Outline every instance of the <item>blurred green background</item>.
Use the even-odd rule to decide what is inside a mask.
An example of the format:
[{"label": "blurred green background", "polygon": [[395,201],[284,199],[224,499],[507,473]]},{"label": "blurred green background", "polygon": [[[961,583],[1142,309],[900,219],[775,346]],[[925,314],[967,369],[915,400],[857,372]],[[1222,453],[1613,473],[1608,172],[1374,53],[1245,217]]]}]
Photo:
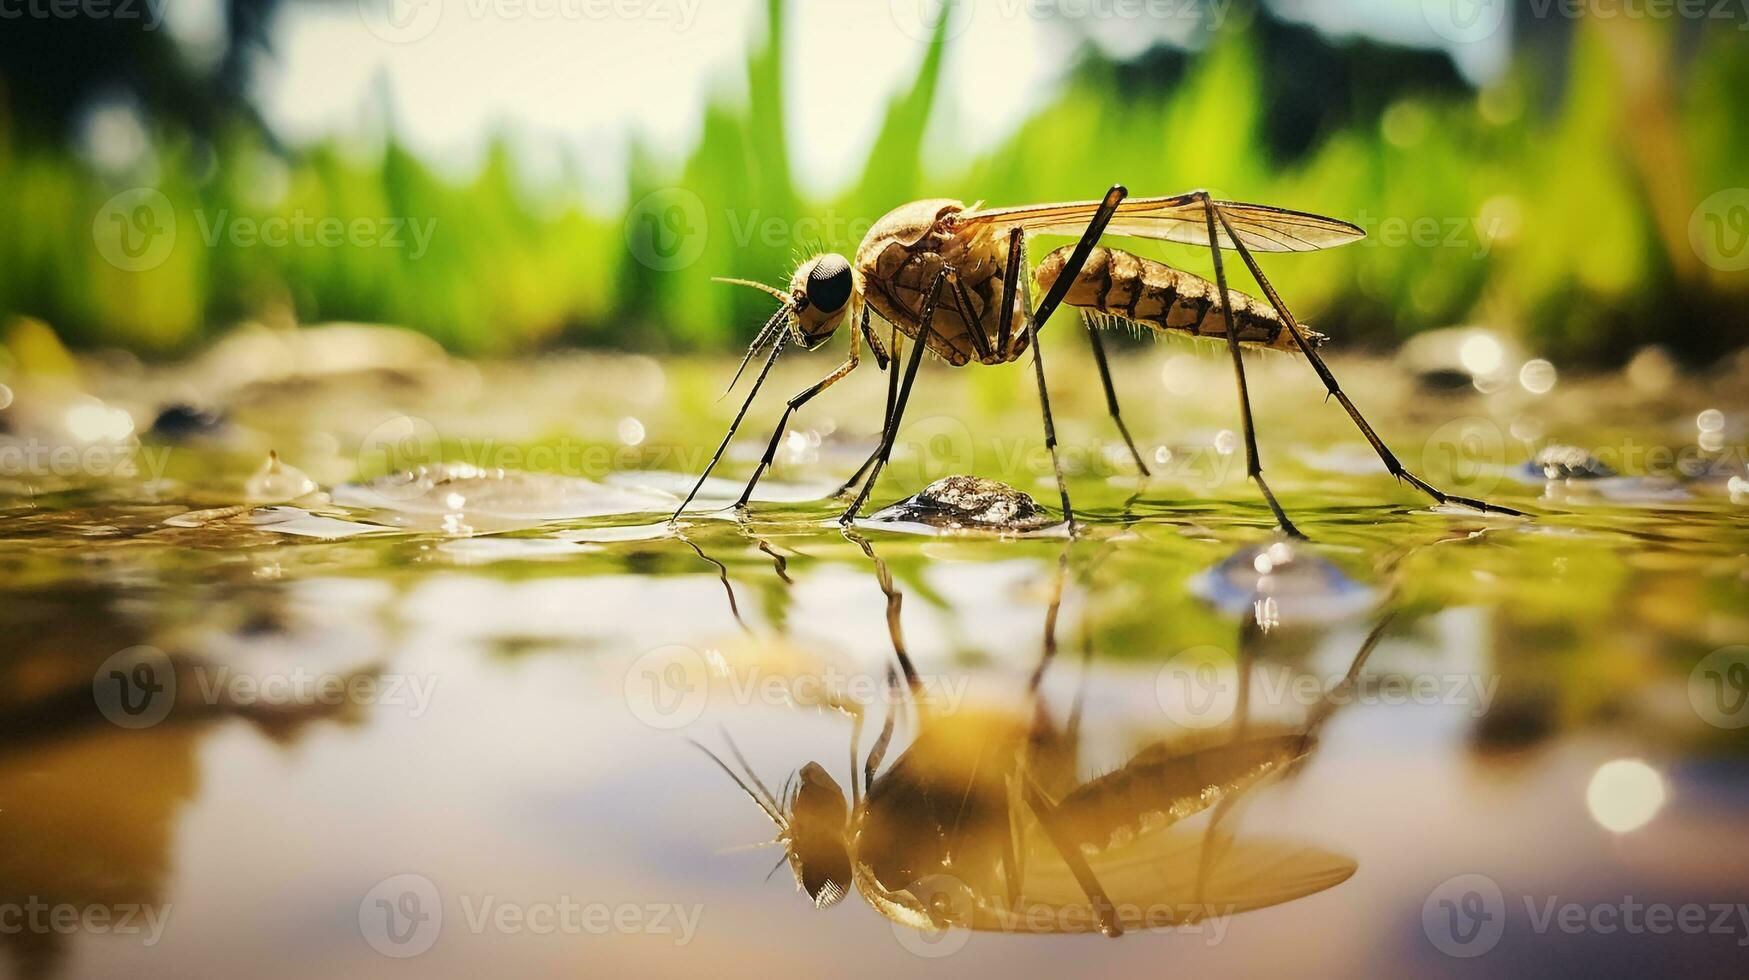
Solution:
[{"label": "blurred green background", "polygon": [[[977,33],[946,11],[914,46],[898,92],[846,90],[886,105],[861,167],[824,193],[797,179],[796,147],[815,136],[787,107],[797,46],[820,43],[794,32],[786,0],[750,4],[752,28],[736,79],[693,106],[652,99],[649,113],[691,113],[702,121],[679,153],[628,135],[611,194],[590,194],[590,160],[561,153],[558,180],[529,180],[525,144],[507,130],[483,134],[478,166],[459,172],[431,161],[403,140],[387,96],[374,108],[378,139],[285,140],[258,112],[249,78],[277,57],[278,25],[299,0],[212,0],[224,14],[197,59],[178,35],[114,17],[12,18],[0,39],[0,312],[44,321],[73,347],[119,346],[155,358],[188,351],[243,322],[373,321],[407,326],[467,355],[505,354],[565,345],[704,351],[742,347],[768,312],[765,297],[710,283],[712,274],[780,281],[813,248],[851,252],[866,225],[901,202],[934,195],[1004,204],[1096,197],[1113,181],[1149,195],[1207,186],[1226,196],[1331,214],[1363,225],[1370,240],[1330,253],[1266,261],[1290,304],[1344,345],[1385,347],[1424,329],[1483,322],[1564,363],[1616,364],[1651,342],[1697,364],[1749,343],[1749,112],[1749,24],[1737,17],[1630,17],[1614,5],[1558,17],[1544,4],[1511,4],[1503,64],[1479,78],[1439,47],[1318,29],[1294,13],[1305,4],[1228,4],[1182,36],[1122,55],[1083,38],[1000,138],[968,155],[957,148],[951,96],[970,96],[942,70]],[[306,236],[391,215],[397,223],[287,247],[260,247],[214,222],[304,222]],[[1142,244],[1136,249],[1206,272],[1197,250]],[[136,132],[145,145],[119,156],[91,143]],[[592,93],[509,90],[503,98],[588,100]],[[992,69],[979,85],[1010,84]]]}]

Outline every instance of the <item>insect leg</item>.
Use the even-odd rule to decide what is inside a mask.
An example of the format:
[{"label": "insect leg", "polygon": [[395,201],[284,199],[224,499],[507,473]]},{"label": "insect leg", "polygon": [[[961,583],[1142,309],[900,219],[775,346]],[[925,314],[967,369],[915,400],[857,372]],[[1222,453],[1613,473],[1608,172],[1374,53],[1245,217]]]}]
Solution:
[{"label": "insect leg", "polygon": [[[1225,215],[1209,204],[1210,211],[1217,217],[1254,278],[1278,314],[1286,324],[1300,350],[1304,353],[1331,395],[1337,399],[1386,466],[1391,475],[1421,491],[1439,504],[1456,503],[1486,512],[1492,511],[1515,516],[1527,516],[1523,512],[1477,499],[1445,493],[1420,478],[1405,468],[1362,416],[1349,398],[1341,389],[1333,374],[1306,338],[1304,330],[1293,316],[1246,247],[1233,230]],[[1211,225],[1209,233],[1211,240],[1215,237]]]},{"label": "insect leg", "polygon": [[1216,210],[1205,192],[1200,195],[1204,205],[1207,233],[1213,258],[1217,289],[1225,320],[1227,342],[1235,372],[1247,458],[1248,475],[1257,485],[1282,530],[1292,537],[1304,537],[1288,518],[1262,476],[1243,362],[1239,344],[1236,323],[1229,298],[1219,241],[1215,232]]},{"label": "insect leg", "polygon": [[1012,327],[1019,276],[1029,274],[1023,265],[1022,258],[1024,250],[1024,230],[1018,226],[1010,230],[1007,266],[1005,270],[999,333],[999,349],[1004,359],[1011,360],[1017,355],[1011,349]]},{"label": "insect leg", "polygon": [[1029,679],[1027,690],[1029,699],[1036,699],[1045,674],[1058,653],[1057,625],[1064,594],[1065,582],[1067,576],[1070,547],[1067,543],[1059,557],[1050,600],[1047,606],[1041,655]]},{"label": "insect leg", "polygon": [[694,499],[714,467],[720,460],[776,360],[783,350],[789,337],[788,331],[778,333],[771,352],[756,379],[748,395],[711,460],[690,492],[671,518],[670,523],[678,520],[684,510]]},{"label": "insect leg", "polygon": [[923,693],[920,678],[909,655],[902,629],[901,615],[904,593],[896,587],[889,565],[875,552],[871,542],[853,529],[847,527],[842,530],[846,538],[854,542],[871,561],[875,567],[878,584],[886,598],[886,621],[890,639],[897,662],[912,696],[920,698]]},{"label": "insect leg", "polygon": [[1083,321],[1094,355],[1106,396],[1109,413],[1130,451],[1142,476],[1146,477],[1151,475],[1122,418],[1103,343],[1091,314],[1083,312]]},{"label": "insect leg", "polygon": [[[897,360],[901,350],[902,335],[894,326],[890,346],[891,354],[884,362],[879,355],[877,347],[877,365],[888,374],[886,403],[883,413],[883,426],[880,431],[884,435],[886,423],[891,416],[897,397],[900,366]],[[871,454],[832,496],[842,496],[860,483],[876,462],[880,453],[879,439]],[[871,334],[871,347],[874,347]]]},{"label": "insect leg", "polygon": [[683,534],[676,535],[694,551],[700,558],[717,569],[718,577],[726,592],[732,615],[745,633],[751,636],[754,632],[742,616],[740,612],[734,590],[730,581],[727,567],[722,562],[710,557],[701,547]]},{"label": "insect leg", "polygon": [[[747,504],[756,485],[765,470],[773,464],[778,446],[789,420],[795,411],[814,397],[845,377],[860,365],[861,333],[854,330],[851,334],[849,355],[845,362],[818,382],[789,399],[784,412],[775,428],[765,453],[756,467],[735,506],[742,507]],[[865,305],[862,315],[865,322],[868,315]]]},{"label": "insect leg", "polygon": [[1070,838],[1057,818],[1055,803],[1051,801],[1028,774],[1022,774],[1023,790],[1027,804],[1038,819],[1043,830],[1087,897],[1099,922],[1101,933],[1114,938],[1122,935],[1124,930],[1114,905],[1095,876],[1076,842]]},{"label": "insect leg", "polygon": [[899,425],[909,399],[931,328],[933,316],[948,272],[944,267],[932,283],[919,317],[919,332],[906,374],[892,412],[889,416],[878,457],[866,482],[853,502],[840,518],[840,523],[847,524],[852,523],[868,497],[891,453]]},{"label": "insect leg", "polygon": [[1114,185],[1107,193],[1071,255],[1062,268],[1057,279],[1033,314],[1034,321],[1044,323],[1063,300],[1084,266],[1093,248],[1109,223],[1119,205],[1127,196],[1127,189],[1121,185]]},{"label": "insect leg", "polygon": [[[1030,286],[1023,280],[1019,285],[1023,303],[1029,308],[1025,326],[1033,352],[1034,367],[1041,407],[1046,444],[1051,455],[1065,520],[1072,534],[1076,526],[1069,494],[1057,450],[1057,442],[1049,400],[1038,332],[1040,319],[1030,311]],[[1116,204],[1113,199],[1123,188],[1117,187],[1106,198],[1114,209]],[[1095,225],[1089,228],[1090,234],[1102,230],[1104,224],[1096,219]],[[1025,243],[1023,237],[1020,241],[1021,263],[1025,263]],[[1047,301],[1039,308],[1043,309],[1051,303],[1048,295]],[[1086,244],[1091,240],[1084,238],[1082,243]],[[1057,291],[1053,285],[1053,294]]]},{"label": "insect leg", "polygon": [[895,733],[898,706],[903,703],[899,696],[899,681],[896,672],[889,666],[886,677],[888,690],[893,704],[886,713],[880,734],[871,748],[863,767],[863,792],[865,799],[872,788],[872,783]]}]

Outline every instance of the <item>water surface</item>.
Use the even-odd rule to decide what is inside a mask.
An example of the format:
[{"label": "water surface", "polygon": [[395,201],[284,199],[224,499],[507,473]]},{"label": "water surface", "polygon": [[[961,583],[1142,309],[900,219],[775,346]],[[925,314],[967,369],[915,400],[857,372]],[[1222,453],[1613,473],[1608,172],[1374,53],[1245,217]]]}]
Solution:
[{"label": "water surface", "polygon": [[[1749,726],[1749,537],[1744,531],[1741,373],[1641,389],[1624,375],[1459,395],[1422,393],[1385,363],[1338,366],[1401,455],[1433,480],[1534,512],[1530,521],[1435,508],[1395,485],[1293,361],[1262,361],[1255,381],[1267,472],[1311,542],[1286,546],[1244,480],[1222,363],[1149,353],[1121,364],[1119,389],[1157,478],[1139,483],[1073,356],[1051,365],[1082,534],[938,534],[916,525],[839,528],[830,492],[871,449],[881,387],[869,378],[802,417],[750,512],[722,512],[761,449],[773,416],[757,410],[700,508],[664,523],[734,405],[710,402],[724,367],[630,358],[271,372],[92,364],[78,393],[20,390],[8,445],[77,446],[74,466],[13,463],[0,508],[0,902],[26,927],[0,930],[0,961],[17,977],[160,976],[803,975],[1287,972],[1465,975],[1724,969],[1749,945],[1745,726]],[[1334,882],[1248,912],[1120,937],[922,930],[887,919],[854,893],[827,911],[798,894],[778,848],[733,850],[772,837],[772,823],[689,739],[725,755],[731,738],[771,786],[813,761],[849,788],[853,701],[864,711],[861,753],[896,711],[890,767],[916,745],[923,716],[980,719],[969,731],[1052,733],[1058,786],[1083,786],[1146,752],[1182,752],[1269,730],[1305,739],[1291,763],[1245,785],[1235,804],[1186,816],[1180,831],[1270,841],[1346,863]],[[1057,503],[1024,374],[930,373],[878,505],[950,472],[980,472]],[[1614,477],[1546,482],[1522,464],[1553,440],[1613,458]],[[162,405],[191,398],[222,408],[223,423],[147,432]],[[927,712],[887,685],[902,649],[928,699]],[[1162,902],[1186,902],[1180,873],[1191,849],[1158,878]],[[826,368],[799,360],[773,382],[793,391]],[[291,470],[259,471],[271,448]]]}]

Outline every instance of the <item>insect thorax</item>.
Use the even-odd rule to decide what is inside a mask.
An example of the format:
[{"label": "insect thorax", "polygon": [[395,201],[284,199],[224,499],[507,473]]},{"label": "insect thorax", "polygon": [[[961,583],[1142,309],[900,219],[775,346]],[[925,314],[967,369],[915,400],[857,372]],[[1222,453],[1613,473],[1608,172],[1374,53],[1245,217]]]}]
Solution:
[{"label": "insect thorax", "polygon": [[1011,324],[1011,341],[1006,351],[999,350],[1000,311],[1008,253],[1007,240],[980,226],[968,232],[957,228],[955,220],[963,208],[955,201],[922,201],[895,210],[873,227],[858,250],[856,263],[866,299],[877,313],[914,339],[919,334],[922,309],[932,284],[945,266],[950,273],[934,314],[929,349],[956,366],[970,362],[1001,363],[1015,358],[1027,345],[1019,316]]}]

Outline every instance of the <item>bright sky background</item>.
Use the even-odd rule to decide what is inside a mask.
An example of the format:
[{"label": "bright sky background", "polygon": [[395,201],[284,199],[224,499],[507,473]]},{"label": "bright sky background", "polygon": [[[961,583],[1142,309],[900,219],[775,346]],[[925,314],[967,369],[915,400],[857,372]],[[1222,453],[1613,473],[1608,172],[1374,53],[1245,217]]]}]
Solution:
[{"label": "bright sky background", "polygon": [[[482,136],[499,127],[514,134],[538,173],[556,146],[571,146],[589,178],[590,199],[607,207],[617,204],[628,134],[638,132],[660,152],[679,159],[695,140],[707,96],[744,94],[744,57],[762,23],[764,0],[333,0],[285,4],[274,32],[274,55],[258,66],[254,92],[270,125],[294,144],[336,134],[365,132],[385,92],[399,133],[424,157],[462,174],[477,162]],[[835,189],[856,174],[887,103],[915,74],[937,0],[801,0],[790,7],[791,61],[787,66],[789,128],[798,181],[814,192]],[[1192,33],[1197,15],[1181,0],[1061,0],[973,0],[951,48],[943,123],[956,129],[955,151],[971,155],[1013,130],[1086,35],[1120,56]],[[1364,32],[1406,43],[1441,44],[1421,13],[1422,4],[1470,0],[1279,0],[1281,12],[1338,34]],[[1505,32],[1487,43],[1451,46],[1468,72],[1485,75],[1504,56]],[[1121,13],[1133,9],[1186,12],[1164,18]],[[191,0],[184,8],[211,5],[217,0]]]}]

